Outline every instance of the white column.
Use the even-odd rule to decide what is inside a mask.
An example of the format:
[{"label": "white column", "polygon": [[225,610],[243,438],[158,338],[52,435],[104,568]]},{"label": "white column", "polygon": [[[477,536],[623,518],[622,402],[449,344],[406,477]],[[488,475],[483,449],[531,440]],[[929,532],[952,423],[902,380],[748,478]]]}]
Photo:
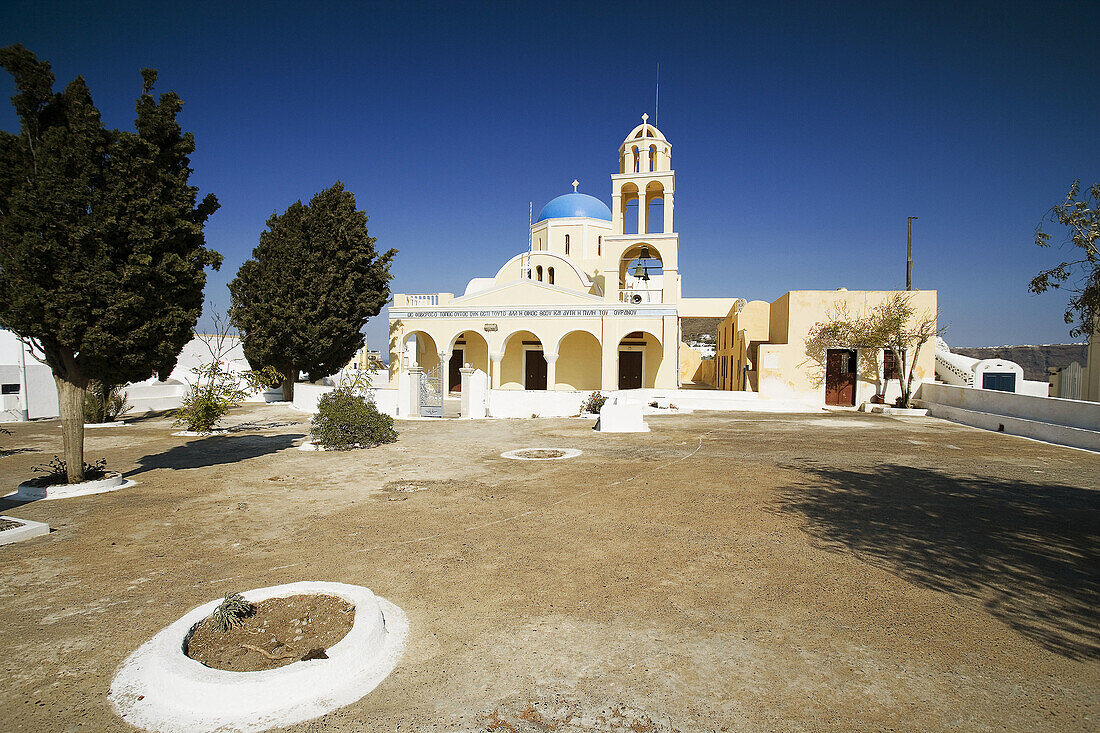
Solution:
[{"label": "white column", "polygon": [[664,232],[669,233],[674,232],[673,219],[673,193],[666,191],[664,195]]},{"label": "white column", "polygon": [[442,351],[438,353],[440,360],[442,391],[442,396],[445,397],[449,396],[449,391],[450,387],[449,382],[450,371],[449,366],[449,361],[451,356],[450,352]]},{"label": "white column", "polygon": [[640,189],[639,192],[638,215],[638,232],[640,236],[647,233],[645,200],[646,192]]},{"label": "white column", "polygon": [[490,389],[500,389],[501,385],[501,364],[504,357],[504,352],[490,353],[491,365],[491,378],[489,386]]},{"label": "white column", "polygon": [[405,402],[401,407],[405,417],[419,417],[419,398],[421,378],[423,373],[423,368],[419,366],[412,366],[407,370],[408,374],[408,392],[405,396]]},{"label": "white column", "polygon": [[556,387],[556,362],[558,358],[558,353],[552,353],[554,354],[544,352],[543,355],[547,365],[547,390],[552,392]]}]

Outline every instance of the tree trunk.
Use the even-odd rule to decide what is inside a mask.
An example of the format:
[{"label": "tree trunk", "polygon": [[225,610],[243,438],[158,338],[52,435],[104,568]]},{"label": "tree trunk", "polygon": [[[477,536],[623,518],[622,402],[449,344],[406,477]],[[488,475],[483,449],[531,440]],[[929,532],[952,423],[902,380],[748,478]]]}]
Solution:
[{"label": "tree trunk", "polygon": [[84,479],[84,454],[83,450],[84,428],[84,408],[86,396],[86,384],[79,384],[54,375],[58,391],[60,412],[62,422],[63,448],[68,483],[81,483]]},{"label": "tree trunk", "polygon": [[279,370],[282,374],[286,375],[282,382],[282,400],[292,402],[294,397],[294,385],[299,376],[299,370],[286,367]]}]

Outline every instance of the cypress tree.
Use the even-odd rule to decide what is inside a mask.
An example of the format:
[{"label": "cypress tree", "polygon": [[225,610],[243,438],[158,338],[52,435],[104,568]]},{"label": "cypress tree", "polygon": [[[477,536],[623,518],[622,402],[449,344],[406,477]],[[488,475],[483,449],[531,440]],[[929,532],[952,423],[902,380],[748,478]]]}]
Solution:
[{"label": "cypress tree", "polygon": [[375,249],[376,238],[368,235],[366,213],[357,209],[354,195],[339,182],[313,196],[309,203],[295,202],[282,214],[272,214],[256,248],[229,285],[232,298],[230,317],[242,337],[245,356],[254,370],[272,366],[283,375],[283,399],[293,400],[293,384],[302,372],[312,381],[337,373],[364,344],[363,327],[371,317],[376,316],[389,298],[390,264],[397,251],[392,249],[380,254]]},{"label": "cypress tree", "polygon": [[60,93],[53,92],[54,76],[48,64],[20,45],[0,49],[0,64],[14,77],[18,94],[11,98],[22,126],[18,135],[0,131],[0,325],[19,335],[52,370],[58,390],[69,482],[83,480],[83,409],[89,380],[118,385],[157,376],[168,377],[201,312],[206,266],[219,267],[221,256],[205,247],[203,225],[219,204],[212,194],[196,205],[197,188],[188,185],[194,140],[176,121],[183,104],[174,91],[151,97],[156,71],[142,69],[143,87],[136,104],[136,132],[105,128],[82,76],[75,79]]}]

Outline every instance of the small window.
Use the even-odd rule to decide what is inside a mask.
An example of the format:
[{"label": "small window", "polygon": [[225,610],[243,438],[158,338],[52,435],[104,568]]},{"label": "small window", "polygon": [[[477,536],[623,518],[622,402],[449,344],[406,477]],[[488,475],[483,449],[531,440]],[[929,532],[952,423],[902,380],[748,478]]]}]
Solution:
[{"label": "small window", "polygon": [[554,267],[548,267],[547,272],[547,278],[548,284],[554,284],[555,280],[554,275]]},{"label": "small window", "polygon": [[883,372],[885,380],[895,379],[900,380],[900,372],[894,352],[890,350],[885,350],[883,357]]},{"label": "small window", "polygon": [[602,254],[602,236],[598,236],[597,256],[601,256]]},{"label": "small window", "polygon": [[539,282],[543,282],[543,269],[541,265],[536,267],[536,277]]},{"label": "small window", "polygon": [[570,252],[570,235],[566,233],[565,237],[564,248],[564,252],[567,256]]},{"label": "small window", "polygon": [[0,387],[0,394],[8,395],[9,394],[20,394],[21,388],[20,384],[17,383],[1,384]]}]

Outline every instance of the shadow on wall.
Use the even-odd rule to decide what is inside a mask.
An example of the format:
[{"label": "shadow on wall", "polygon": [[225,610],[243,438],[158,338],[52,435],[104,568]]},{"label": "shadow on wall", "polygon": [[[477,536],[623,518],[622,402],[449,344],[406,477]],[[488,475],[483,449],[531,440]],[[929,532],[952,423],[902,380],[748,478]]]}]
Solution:
[{"label": "shadow on wall", "polygon": [[178,469],[199,468],[242,461],[280,451],[292,447],[297,439],[306,437],[301,433],[278,435],[218,435],[190,441],[163,452],[143,456],[138,462],[140,467],[125,474],[125,478],[132,478],[145,472],[161,468]]},{"label": "shadow on wall", "polygon": [[1074,659],[1100,659],[1100,626],[1096,612],[1100,605],[1100,492],[1054,484],[1036,484],[984,478],[950,476],[934,471],[887,464],[868,471],[804,465],[792,466],[808,477],[804,484],[785,489],[775,509],[805,516],[805,530],[825,550],[848,553],[921,586],[979,600],[989,613],[1025,637],[1058,654]]}]

